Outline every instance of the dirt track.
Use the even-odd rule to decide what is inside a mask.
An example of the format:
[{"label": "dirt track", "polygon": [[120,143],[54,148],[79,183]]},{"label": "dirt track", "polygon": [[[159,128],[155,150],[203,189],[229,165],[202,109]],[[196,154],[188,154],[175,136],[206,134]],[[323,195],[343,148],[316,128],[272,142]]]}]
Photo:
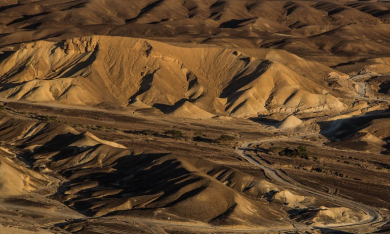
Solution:
[{"label": "dirt track", "polygon": [[[298,189],[313,195],[327,199],[335,203],[348,208],[357,210],[362,211],[367,215],[367,218],[357,223],[336,224],[332,224],[321,226],[321,228],[336,228],[351,231],[349,230],[366,229],[374,226],[371,225],[382,223],[386,220],[378,211],[378,209],[367,205],[343,198],[316,190],[303,185],[294,180],[289,177],[284,173],[277,169],[273,169],[268,166],[263,162],[254,158],[249,154],[245,153],[248,147],[254,144],[258,144],[267,142],[286,141],[291,141],[292,137],[284,137],[282,138],[276,138],[260,140],[260,141],[242,143],[241,147],[236,150],[237,153],[249,162],[265,171],[268,176],[273,180],[282,185],[296,189]],[[309,230],[319,228],[315,226],[307,226],[305,227],[300,227],[297,229],[304,230]],[[318,134],[306,134],[294,138],[299,138],[313,136]]]}]

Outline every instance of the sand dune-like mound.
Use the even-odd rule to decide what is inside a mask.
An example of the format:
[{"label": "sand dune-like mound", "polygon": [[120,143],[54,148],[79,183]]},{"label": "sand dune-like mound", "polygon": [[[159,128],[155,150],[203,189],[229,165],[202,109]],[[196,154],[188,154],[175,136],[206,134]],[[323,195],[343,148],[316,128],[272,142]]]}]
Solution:
[{"label": "sand dune-like mound", "polygon": [[363,141],[368,142],[379,145],[383,145],[387,143],[386,142],[376,136],[372,135],[373,134],[366,133],[365,135],[360,138]]},{"label": "sand dune-like mound", "polygon": [[314,224],[318,224],[319,225],[337,223],[341,222],[346,223],[353,223],[364,219],[368,216],[363,214],[354,212],[353,210],[346,208],[338,207],[340,208],[330,208],[322,207],[316,215],[314,219],[313,220]]},{"label": "sand dune-like mound", "polygon": [[338,207],[330,208],[323,206],[319,208],[315,209],[309,209],[297,210],[297,214],[292,216],[292,218],[300,221],[304,221],[307,224],[311,224],[316,226],[320,226],[339,223],[341,222],[346,224],[351,223],[355,223],[359,221],[363,220],[367,218],[367,214],[358,213],[348,208],[342,207]]},{"label": "sand dune-like mound", "polygon": [[303,205],[299,204],[305,200],[310,200],[310,198],[304,196],[296,195],[287,190],[283,190],[278,192],[273,196],[273,200],[279,201],[288,205],[289,207],[294,208],[298,208],[303,207],[301,206]]},{"label": "sand dune-like mound", "polygon": [[290,115],[282,121],[280,122],[276,125],[279,129],[284,130],[291,130],[296,128],[302,124],[303,123],[302,120],[301,120],[293,115]]},{"label": "sand dune-like mound", "polygon": [[199,119],[206,119],[211,118],[216,115],[214,115],[206,111],[187,101],[184,103],[172,112],[169,114],[178,117],[190,118]]},{"label": "sand dune-like mound", "polygon": [[[127,38],[96,36],[66,40],[60,43],[54,43],[42,41],[25,45],[0,64],[0,71],[2,83],[1,97],[9,99],[42,102],[58,102],[76,105],[108,105],[112,107],[126,106],[135,102],[157,107],[172,106],[182,99],[190,99],[206,112],[202,112],[187,102],[174,113],[183,116],[210,116],[207,112],[214,114],[222,114],[240,117],[252,117],[271,112],[284,112],[339,111],[344,108],[342,103],[329,93],[319,75],[312,72],[314,63],[301,67],[293,61],[303,64],[302,59],[293,56],[287,60],[288,57],[279,55],[277,51],[269,52],[262,50],[250,57],[236,50],[231,50],[214,47],[180,47],[147,40]],[[327,74],[333,70],[321,67],[322,74]],[[304,76],[307,71],[313,79]],[[265,59],[268,57],[276,61]]]}]

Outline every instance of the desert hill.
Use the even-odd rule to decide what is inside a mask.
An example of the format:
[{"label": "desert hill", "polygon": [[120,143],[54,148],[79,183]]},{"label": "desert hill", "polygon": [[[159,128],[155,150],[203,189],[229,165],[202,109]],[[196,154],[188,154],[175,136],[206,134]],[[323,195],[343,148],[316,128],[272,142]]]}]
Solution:
[{"label": "desert hill", "polygon": [[[292,227],[292,221],[288,221],[288,210],[295,208],[306,209],[315,207],[316,199],[278,186],[265,179],[258,178],[236,169],[209,161],[201,157],[190,158],[173,154],[135,154],[130,150],[118,144],[100,139],[90,133],[80,133],[65,124],[28,121],[2,116],[0,127],[1,141],[12,139],[5,151],[17,151],[22,153],[24,158],[29,160],[27,166],[17,168],[6,155],[0,158],[2,173],[2,190],[8,190],[10,195],[29,191],[33,192],[49,186],[47,180],[52,177],[60,179],[60,183],[50,185],[59,187],[51,197],[64,203],[81,214],[97,218],[103,216],[134,216],[149,217],[153,215],[159,217],[169,216],[172,220],[185,221],[198,221],[218,225],[237,225],[254,226],[266,228],[275,226]],[[336,206],[327,208],[317,208],[322,211],[304,219],[311,223],[324,224],[341,219],[347,221],[361,220],[363,215],[352,210]],[[324,220],[321,214],[327,212],[330,218]]]},{"label": "desert hill", "polygon": [[141,0],[2,0],[0,4],[0,233],[288,233],[370,233],[389,226],[390,128],[390,1],[376,0]]},{"label": "desert hill", "polygon": [[[258,1],[248,0],[241,1],[231,0],[206,1],[202,0],[175,1],[171,0],[149,0],[140,2],[115,0],[111,1],[87,0],[80,0],[72,1],[62,0],[49,2],[33,1],[3,1],[0,6],[0,46],[5,50],[12,50],[22,43],[40,40],[50,40],[57,41],[77,37],[95,35],[105,35],[135,37],[151,37],[161,40],[198,43],[217,44],[232,47],[251,47],[282,48],[299,55],[312,58],[316,57],[319,62],[325,60],[317,57],[321,54],[344,56],[370,57],[387,53],[389,45],[388,30],[390,4],[386,2],[338,1],[276,1],[262,0]],[[359,37],[362,32],[366,37],[360,43],[355,41],[353,37]],[[353,36],[347,36],[350,31]]]},{"label": "desert hill", "polygon": [[0,182],[1,186],[0,189],[2,192],[2,197],[10,197],[19,195],[30,192],[43,187],[49,184],[50,179],[36,172],[29,169],[18,163],[6,157],[2,156],[0,158]]},{"label": "desert hill", "polygon": [[[42,41],[26,44],[0,64],[2,88],[0,94],[2,98],[40,102],[60,102],[64,104],[120,107],[124,107],[136,101],[158,108],[162,106],[174,107],[182,104],[185,100],[197,108],[209,113],[245,117],[250,117],[275,112],[341,111],[345,108],[342,103],[330,93],[322,76],[336,71],[322,65],[316,70],[321,72],[314,73],[315,62],[307,62],[295,56],[289,56],[288,52],[269,51],[262,49],[250,56],[237,50],[224,49],[219,47],[190,47],[175,46],[154,41],[119,37],[95,36],[71,39],[57,43]],[[282,57],[287,53],[287,57]]]},{"label": "desert hill", "polygon": [[389,145],[388,141],[390,137],[389,128],[383,128],[389,126],[389,116],[386,112],[382,112],[378,111],[378,116],[373,115],[371,116],[369,115],[342,120],[343,125],[338,128],[333,138],[337,138],[337,142],[329,143],[329,145],[334,146],[340,147],[342,146],[349,149],[362,150],[360,151],[379,153],[388,153],[389,149]]},{"label": "desert hill", "polygon": [[85,0],[71,1],[64,0],[44,3],[31,1],[4,2],[0,7],[1,25],[0,54],[0,98],[38,102],[59,102],[64,104],[98,106],[106,108],[155,109],[178,116],[202,119],[218,115],[228,115],[236,117],[253,117],[275,113],[304,113],[317,112],[335,113],[343,111],[353,101],[344,99],[364,95],[355,83],[348,78],[357,74],[374,73],[379,76],[390,73],[388,68],[389,38],[388,13],[390,6],[387,2],[335,1],[203,1],[195,0],[178,2],[167,0],[134,2]]},{"label": "desert hill", "polygon": [[294,129],[298,127],[298,126],[302,124],[302,121],[298,118],[293,115],[291,115],[289,116],[280,122],[276,125],[279,129],[284,130]]}]

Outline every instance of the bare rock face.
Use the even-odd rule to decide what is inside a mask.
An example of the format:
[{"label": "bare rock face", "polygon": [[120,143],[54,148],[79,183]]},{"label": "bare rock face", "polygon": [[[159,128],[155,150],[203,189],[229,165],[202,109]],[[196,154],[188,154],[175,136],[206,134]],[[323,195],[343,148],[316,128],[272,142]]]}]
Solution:
[{"label": "bare rock face", "polygon": [[98,38],[94,37],[91,37],[87,38],[80,38],[82,39],[77,38],[64,41],[63,44],[62,48],[67,54],[74,53],[86,53],[91,52],[98,49],[97,48],[99,43],[98,42]]}]

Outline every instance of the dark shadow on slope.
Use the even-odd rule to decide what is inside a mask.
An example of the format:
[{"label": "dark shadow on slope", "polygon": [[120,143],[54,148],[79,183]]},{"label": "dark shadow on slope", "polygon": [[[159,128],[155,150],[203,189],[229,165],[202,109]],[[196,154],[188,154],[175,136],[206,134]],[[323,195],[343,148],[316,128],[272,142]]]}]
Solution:
[{"label": "dark shadow on slope", "polygon": [[15,83],[2,83],[2,84],[0,88],[0,92],[6,91],[6,90],[14,88],[20,86],[22,86],[27,83],[26,80],[25,82]]},{"label": "dark shadow on slope", "polygon": [[124,22],[128,23],[131,23],[142,17],[142,16],[150,11],[161,4],[164,0],[158,0],[156,1],[151,3],[144,7],[136,17],[129,19],[128,19]]},{"label": "dark shadow on slope", "polygon": [[280,46],[288,43],[288,40],[286,39],[278,39],[268,42],[265,43],[261,45],[261,48],[270,48]]},{"label": "dark shadow on slope", "polygon": [[382,10],[384,11],[377,12],[372,15],[376,17],[378,17],[385,16],[389,14],[390,14],[390,10]]},{"label": "dark shadow on slope", "polygon": [[[263,60],[253,71],[247,71],[250,69],[248,68],[247,68],[242,71],[238,74],[235,75],[232,80],[229,84],[222,92],[221,96],[222,98],[226,98],[230,96],[235,92],[239,90],[243,87],[247,85],[259,77],[267,70],[269,66],[273,62],[271,62],[267,60]],[[248,72],[249,72],[250,73],[244,76],[242,75]]]},{"label": "dark shadow on slope", "polygon": [[[61,75],[61,78],[65,78],[70,77],[83,69],[84,69],[89,66],[96,60],[98,51],[99,51],[99,45],[96,45],[93,52],[92,53],[86,60],[81,62],[77,62],[72,68]],[[59,72],[62,73],[63,71]]]},{"label": "dark shadow on slope", "polygon": [[6,59],[10,57],[14,52],[15,51],[4,51],[4,52],[0,54],[0,63],[4,61]]},{"label": "dark shadow on slope", "polygon": [[330,11],[328,13],[329,16],[339,13],[343,12],[345,9],[346,8],[341,7],[339,8],[337,8]]},{"label": "dark shadow on slope", "polygon": [[290,219],[294,220],[298,222],[302,222],[308,219],[312,218],[316,216],[320,210],[321,209],[313,208],[295,208],[297,209],[292,209],[288,211],[287,211],[289,215]]},{"label": "dark shadow on slope", "polygon": [[[170,207],[199,193],[204,190],[204,187],[197,187],[181,195],[172,201],[168,198],[186,186],[198,182],[201,178],[193,174],[184,168],[179,160],[173,158],[161,159],[168,154],[144,154],[140,155],[130,155],[119,158],[114,163],[109,166],[102,167],[113,169],[102,173],[100,168],[87,168],[81,167],[77,168],[73,168],[63,172],[63,176],[73,178],[68,183],[64,183],[58,190],[56,197],[62,198],[66,203],[81,213],[88,215],[92,215],[97,212],[92,206],[101,202],[122,203],[131,198],[138,197],[139,204],[134,205],[133,210],[142,209],[143,207],[138,208],[137,206],[147,202],[151,197],[158,201],[167,201],[159,206],[159,202],[154,208],[163,208]],[[98,186],[81,190],[78,194],[67,201],[65,192],[78,184],[86,182],[97,182]],[[103,197],[95,198],[91,195],[115,189],[119,189],[118,193],[111,194]],[[114,214],[122,210],[119,208],[109,214]]]},{"label": "dark shadow on slope", "polygon": [[14,8],[15,7],[23,5],[21,4],[10,4],[12,5],[8,5],[0,7],[0,12],[2,12],[8,9]]},{"label": "dark shadow on slope", "polygon": [[154,73],[155,74],[157,70],[155,70],[154,72],[148,73],[142,78],[140,88],[134,95],[129,98],[129,104],[136,100],[136,97],[147,91],[151,88],[154,77]]},{"label": "dark shadow on slope", "polygon": [[320,230],[321,234],[353,234],[348,232],[343,231],[330,228],[314,227],[316,229]]},{"label": "dark shadow on slope", "polygon": [[63,11],[67,11],[73,9],[81,8],[86,6],[86,3],[78,3],[78,4],[71,6],[60,10]]},{"label": "dark shadow on slope", "polygon": [[390,234],[390,222],[387,223],[379,228],[378,230],[373,233],[378,234]]},{"label": "dark shadow on slope", "polygon": [[210,6],[210,10],[213,12],[218,11],[222,11],[226,5],[226,1],[220,0],[218,0]]},{"label": "dark shadow on slope", "polygon": [[[268,68],[272,63],[272,62],[268,60],[264,60],[257,66],[255,70],[251,71],[251,73],[245,76],[241,76],[246,73],[248,68],[247,68],[240,73],[235,76],[229,84],[223,91],[221,95],[221,98],[227,98],[227,102],[228,104],[226,108],[226,110],[228,110],[234,105],[236,100],[242,95],[250,88],[248,88],[244,90],[242,88],[249,84],[258,78],[265,72],[266,72]],[[233,113],[240,109],[246,102],[246,100],[239,104],[232,110],[229,112]],[[267,101],[266,104],[267,106]]]},{"label": "dark shadow on slope", "polygon": [[191,140],[198,142],[211,143],[215,143],[215,140],[213,139],[207,138],[200,136],[196,136]]},{"label": "dark shadow on slope", "polygon": [[29,25],[22,27],[22,29],[33,30],[37,29],[38,27],[42,25],[42,23],[38,22],[37,23],[33,23]]},{"label": "dark shadow on slope", "polygon": [[235,208],[236,208],[238,204],[236,203],[231,206],[223,213],[209,221],[210,224],[213,224],[218,225],[220,221],[228,217],[233,213]]},{"label": "dark shadow on slope", "polygon": [[332,121],[319,122],[320,127],[321,129],[320,134],[332,141],[338,141],[346,139],[355,135],[357,132],[370,125],[373,120],[385,118],[390,118],[390,109],[386,110],[375,111],[369,112],[361,116],[353,117],[344,119],[340,119]]},{"label": "dark shadow on slope", "polygon": [[51,12],[43,12],[41,13],[40,13],[32,15],[23,15],[22,18],[19,18],[12,21],[5,26],[7,26],[18,23],[34,18],[40,16],[46,15],[50,13]]},{"label": "dark shadow on slope", "polygon": [[153,107],[158,109],[164,113],[164,114],[168,114],[173,112],[177,109],[181,107],[186,101],[191,101],[190,99],[182,98],[182,99],[178,101],[174,104],[173,105],[169,105],[158,103],[154,104]]},{"label": "dark shadow on slope", "polygon": [[387,150],[382,151],[381,154],[390,155],[390,137],[387,137],[383,139],[387,144],[384,146],[383,147]]},{"label": "dark shadow on slope", "polygon": [[256,18],[248,18],[250,19],[245,19],[237,20],[239,19],[234,19],[224,22],[220,25],[220,28],[236,28],[244,26],[243,23],[245,23],[254,19]]},{"label": "dark shadow on slope", "polygon": [[284,6],[283,8],[286,10],[286,16],[288,16],[294,12],[298,7],[298,4],[294,2],[287,2]]},{"label": "dark shadow on slope", "polygon": [[364,58],[360,58],[362,59],[352,60],[347,62],[343,62],[336,65],[330,66],[330,68],[336,69],[338,67],[342,66],[353,65],[360,62],[364,62],[368,59]]},{"label": "dark shadow on slope", "polygon": [[275,125],[281,121],[279,120],[274,119],[264,116],[258,116],[260,117],[249,118],[251,121],[262,124],[262,125],[266,125],[271,126]]},{"label": "dark shadow on slope", "polygon": [[37,149],[36,153],[40,154],[41,153],[51,152],[64,150],[68,146],[76,141],[81,139],[82,137],[83,139],[83,134],[75,135],[77,134],[68,133],[66,134],[56,135],[55,137]]},{"label": "dark shadow on slope", "polygon": [[377,91],[380,93],[387,94],[385,95],[390,95],[390,81],[388,82],[384,82],[381,84],[379,86],[380,89]]}]

